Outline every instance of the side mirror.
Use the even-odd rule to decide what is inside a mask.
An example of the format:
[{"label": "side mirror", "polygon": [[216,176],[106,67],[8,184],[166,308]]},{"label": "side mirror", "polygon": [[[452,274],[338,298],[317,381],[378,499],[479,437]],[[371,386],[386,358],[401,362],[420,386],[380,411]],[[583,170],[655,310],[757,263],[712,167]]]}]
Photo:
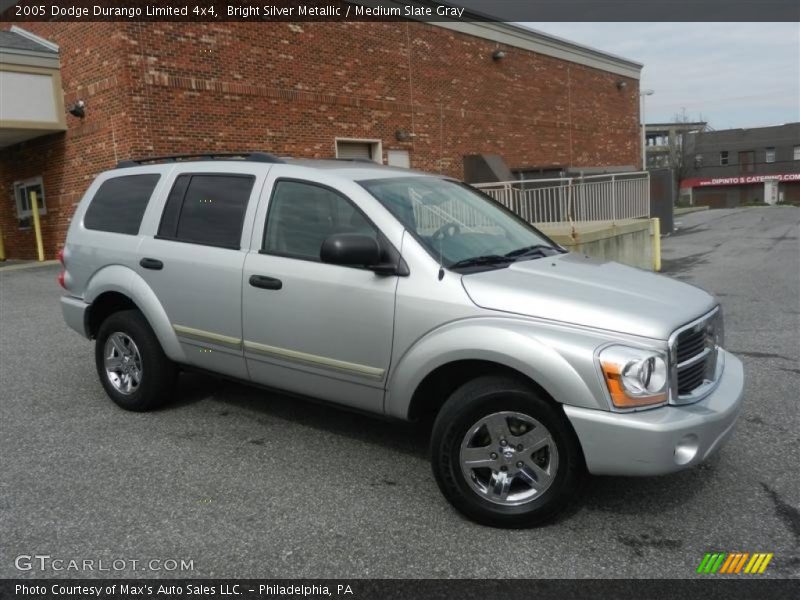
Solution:
[{"label": "side mirror", "polygon": [[376,239],[368,235],[349,233],[342,233],[329,236],[323,241],[320,252],[321,262],[349,266],[364,266],[369,267],[377,265],[380,261],[381,249]]}]

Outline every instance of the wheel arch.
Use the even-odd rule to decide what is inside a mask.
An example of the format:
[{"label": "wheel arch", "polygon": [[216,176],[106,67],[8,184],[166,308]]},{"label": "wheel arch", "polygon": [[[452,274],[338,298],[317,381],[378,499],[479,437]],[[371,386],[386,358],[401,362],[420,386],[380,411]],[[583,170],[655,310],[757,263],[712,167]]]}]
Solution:
[{"label": "wheel arch", "polygon": [[110,265],[96,272],[88,282],[83,299],[90,305],[84,317],[86,330],[90,338],[94,338],[103,320],[118,310],[137,309],[142,313],[155,334],[165,353],[172,360],[178,362],[186,362],[186,357],[164,309],[154,292],[142,277],[130,268],[120,265]]},{"label": "wheel arch", "polygon": [[385,412],[391,416],[408,420],[415,419],[438,408],[445,401],[437,393],[452,391],[461,384],[477,376],[492,373],[506,374],[525,381],[555,403],[572,405],[595,409],[602,408],[596,395],[576,369],[556,348],[537,337],[535,329],[509,319],[472,319],[461,322],[452,323],[430,333],[413,345],[398,362],[391,375],[387,389]]},{"label": "wheel arch", "polygon": [[555,406],[559,406],[558,402],[536,381],[519,371],[504,364],[488,360],[476,359],[462,359],[440,365],[427,374],[417,386],[410,400],[407,417],[410,421],[415,421],[436,415],[449,396],[459,387],[472,380],[489,375],[500,375],[518,380],[536,389],[542,397],[549,401]]}]

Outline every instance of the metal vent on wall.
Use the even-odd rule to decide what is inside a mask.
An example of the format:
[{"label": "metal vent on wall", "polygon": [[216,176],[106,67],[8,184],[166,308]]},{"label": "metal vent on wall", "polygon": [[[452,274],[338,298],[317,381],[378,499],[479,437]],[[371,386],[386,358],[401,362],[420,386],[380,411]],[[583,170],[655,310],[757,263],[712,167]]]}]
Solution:
[{"label": "metal vent on wall", "polygon": [[373,160],[372,151],[372,144],[367,142],[351,142],[339,141],[337,144],[337,158],[346,159],[362,159]]}]

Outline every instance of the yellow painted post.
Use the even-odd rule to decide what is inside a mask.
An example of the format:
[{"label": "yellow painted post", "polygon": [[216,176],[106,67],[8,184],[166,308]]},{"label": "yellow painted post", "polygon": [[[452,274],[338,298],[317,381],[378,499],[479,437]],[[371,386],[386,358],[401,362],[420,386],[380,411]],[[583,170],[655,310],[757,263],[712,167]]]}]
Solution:
[{"label": "yellow painted post", "polygon": [[2,229],[0,229],[0,261],[5,261],[6,259],[4,244],[3,236],[2,233]]},{"label": "yellow painted post", "polygon": [[651,218],[652,244],[652,264],[654,272],[659,272],[661,269],[661,254],[660,231],[660,218]]},{"label": "yellow painted post", "polygon": [[31,191],[30,196],[30,201],[34,227],[38,257],[38,261],[40,262],[44,261],[44,254],[42,238],[37,194],[35,191]]}]

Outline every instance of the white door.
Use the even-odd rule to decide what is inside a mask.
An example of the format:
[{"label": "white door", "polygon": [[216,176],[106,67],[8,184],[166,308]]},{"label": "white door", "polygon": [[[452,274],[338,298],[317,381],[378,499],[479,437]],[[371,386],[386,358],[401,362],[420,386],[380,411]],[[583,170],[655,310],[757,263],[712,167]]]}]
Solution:
[{"label": "white door", "polygon": [[388,150],[387,155],[387,161],[389,166],[404,168],[410,168],[410,158],[408,150]]},{"label": "white door", "polygon": [[764,183],[764,200],[766,204],[773,205],[777,204],[778,200],[778,180],[765,180]]}]

